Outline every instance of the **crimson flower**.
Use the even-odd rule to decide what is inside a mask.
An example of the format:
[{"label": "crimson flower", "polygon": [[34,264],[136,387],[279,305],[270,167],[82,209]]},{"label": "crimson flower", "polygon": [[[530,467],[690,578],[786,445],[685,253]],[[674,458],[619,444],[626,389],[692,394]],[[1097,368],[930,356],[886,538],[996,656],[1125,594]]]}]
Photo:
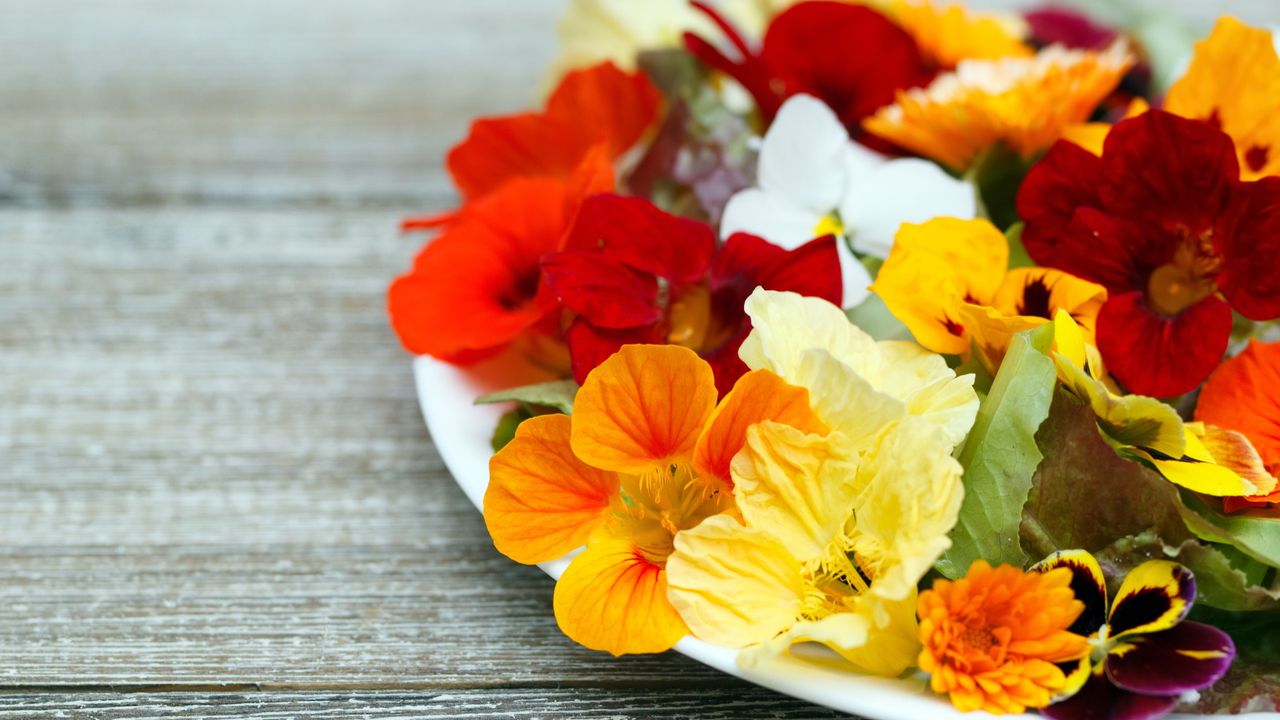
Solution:
[{"label": "crimson flower", "polygon": [[1067,141],[1059,141],[1025,179],[1018,198],[1018,210],[1026,225],[1023,238],[1027,251],[1038,264],[1057,268],[1105,286],[1111,295],[1098,316],[1096,341],[1108,368],[1131,392],[1169,398],[1193,390],[1218,366],[1229,345],[1234,310],[1247,318],[1264,322],[1280,315],[1280,176],[1242,183],[1233,140],[1209,122],[1185,119],[1166,112],[1154,111],[1116,125],[1109,134],[1101,158]]},{"label": "crimson flower", "polygon": [[566,241],[565,251],[542,259],[544,283],[563,306],[577,314],[565,333],[576,379],[582,383],[590,371],[626,344],[678,344],[695,350],[712,366],[721,395],[748,369],[738,357],[738,349],[752,328],[742,306],[755,287],[819,297],[839,304],[843,290],[834,236],[828,235],[788,251],[752,235],[737,233],[717,248],[714,230],[704,223],[671,215],[640,198],[603,194],[587,198]]},{"label": "crimson flower", "polygon": [[913,38],[885,16],[865,6],[833,1],[800,2],[779,14],[768,26],[758,53],[752,50],[739,32],[715,10],[702,2],[692,3],[719,25],[740,57],[733,61],[709,41],[688,32],[684,37],[687,50],[705,64],[736,79],[753,96],[766,124],[771,122],[784,101],[795,94],[809,94],[819,98],[832,108],[852,133],[861,133],[860,120],[893,101],[897,91],[926,83],[932,75]]}]

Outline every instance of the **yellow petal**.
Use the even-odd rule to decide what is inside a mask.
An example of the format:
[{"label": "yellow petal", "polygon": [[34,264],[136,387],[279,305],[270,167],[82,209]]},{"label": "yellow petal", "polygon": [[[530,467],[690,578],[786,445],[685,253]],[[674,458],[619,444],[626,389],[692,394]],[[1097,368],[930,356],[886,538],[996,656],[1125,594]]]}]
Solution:
[{"label": "yellow petal", "polygon": [[1216,463],[1213,456],[1190,427],[1184,427],[1185,449],[1183,454],[1174,456],[1144,448],[1137,448],[1135,452],[1150,461],[1167,480],[1198,493],[1219,497],[1245,497],[1259,494],[1256,485],[1230,468]]},{"label": "yellow petal", "polygon": [[1118,396],[1111,392],[1102,381],[1095,379],[1060,353],[1055,353],[1054,358],[1060,380],[1067,389],[1078,398],[1089,403],[1095,414],[1102,429],[1113,439],[1126,446],[1137,447],[1172,457],[1181,457],[1186,447],[1186,434],[1181,419],[1173,408],[1153,398],[1137,395]]},{"label": "yellow petal", "polygon": [[642,475],[673,464],[691,463],[695,445],[715,406],[717,395],[711,367],[688,348],[669,345],[628,345],[592,371],[576,395],[571,440],[574,453],[585,462],[599,468],[635,475]]},{"label": "yellow petal", "polygon": [[789,426],[767,422],[753,426],[747,433],[747,442],[742,452],[733,460],[734,496],[746,525],[768,531],[801,563],[823,556],[834,539],[840,536],[853,508],[854,478],[853,465],[841,456],[832,438],[805,434]]},{"label": "yellow petal", "polygon": [[1257,450],[1243,433],[1202,423],[1188,423],[1187,428],[1196,435],[1216,463],[1227,468],[1255,486],[1257,490],[1257,495],[1268,495],[1275,491],[1277,486],[1277,478],[1271,475]]},{"label": "yellow petal", "polygon": [[789,628],[800,615],[804,597],[802,566],[771,533],[745,527],[727,515],[719,515],[707,519],[696,528],[676,534],[674,553],[668,559],[666,568],[671,602],[696,637],[720,646],[741,647],[766,641]]},{"label": "yellow petal", "polygon": [[1168,629],[1176,625],[1185,618],[1195,598],[1195,581],[1191,572],[1179,564],[1165,560],[1150,560],[1130,571],[1122,583],[1111,606],[1108,619],[1112,637],[1153,632]]},{"label": "yellow petal", "polygon": [[1008,265],[1008,242],[1002,233],[987,221],[937,218],[922,224],[904,224],[896,235],[894,246],[871,288],[882,298],[892,313],[907,326],[920,344],[936,353],[963,354],[969,350],[969,339],[958,319],[962,303],[990,304],[996,294]]},{"label": "yellow petal", "polygon": [[667,598],[667,579],[663,569],[647,561],[640,552],[625,540],[606,540],[592,543],[572,561],[556,585],[554,597],[555,616],[562,631],[573,640],[590,649],[610,652],[615,655],[634,653],[654,653],[669,650],[688,630]]},{"label": "yellow petal", "polygon": [[758,422],[770,420],[795,427],[805,433],[825,435],[828,429],[810,407],[809,392],[804,388],[790,385],[769,370],[755,370],[743,376],[715,409],[695,448],[694,467],[702,478],[715,478],[731,486],[730,465],[732,459],[744,445],[747,429]]},{"label": "yellow petal", "polygon": [[758,288],[746,299],[745,310],[752,321],[752,331],[741,347],[738,355],[749,368],[770,370],[792,384],[800,385],[796,380],[806,351],[820,347],[858,372],[860,359],[877,355],[876,343],[872,337],[853,324],[839,307],[820,298],[805,296],[790,292],[776,292]]},{"label": "yellow petal", "polygon": [[866,596],[856,598],[853,609],[830,615],[820,619],[800,622],[771,642],[744,651],[743,660],[748,663],[787,652],[796,643],[816,642],[828,647],[861,672],[880,676],[895,677],[914,665],[920,650],[916,616],[916,593],[913,588],[907,597],[896,601]]},{"label": "yellow petal", "polygon": [[1276,52],[1272,33],[1267,30],[1250,27],[1231,17],[1222,17],[1208,38],[1197,44],[1191,64],[1185,75],[1171,87],[1165,101],[1165,109],[1181,116],[1214,122],[1233,138],[1239,156],[1242,179],[1251,180],[1280,173],[1280,59]]},{"label": "yellow petal", "polygon": [[490,459],[490,482],[484,497],[485,521],[497,549],[517,562],[531,564],[555,559],[582,545],[601,521],[618,486],[617,475],[588,466],[573,455],[569,443],[571,419],[567,416],[557,414],[531,418],[520,425],[513,440]]}]

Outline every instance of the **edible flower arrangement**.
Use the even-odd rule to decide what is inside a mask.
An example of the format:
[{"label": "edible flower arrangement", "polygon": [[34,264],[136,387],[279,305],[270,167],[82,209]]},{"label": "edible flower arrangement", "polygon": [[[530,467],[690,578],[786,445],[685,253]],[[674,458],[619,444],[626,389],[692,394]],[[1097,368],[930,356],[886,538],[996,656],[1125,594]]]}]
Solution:
[{"label": "edible flower arrangement", "polygon": [[574,642],[614,654],[663,652],[687,635],[738,651],[741,664],[785,655],[866,675],[919,678],[962,711],[1039,712],[1051,718],[1157,718],[1176,709],[1204,713],[1274,710],[1280,703],[1280,64],[1271,32],[1223,16],[1165,88],[1140,37],[1059,8],[1006,16],[924,1],[728,0],[721,2],[572,0],[563,24],[564,46],[538,108],[477,121],[445,160],[462,201],[452,212],[405,220],[404,229],[435,234],[389,292],[390,321],[407,351],[495,375],[506,389],[476,400],[510,405],[495,432],[483,516],[498,551],[523,564],[573,557],[554,590],[555,619]]}]

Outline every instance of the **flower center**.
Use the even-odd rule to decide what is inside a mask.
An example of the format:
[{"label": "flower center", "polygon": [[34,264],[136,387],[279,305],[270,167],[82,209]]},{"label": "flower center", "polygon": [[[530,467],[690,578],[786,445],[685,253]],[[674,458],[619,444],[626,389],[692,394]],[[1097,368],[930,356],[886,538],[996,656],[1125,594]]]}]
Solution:
[{"label": "flower center", "polygon": [[821,218],[813,230],[811,235],[815,238],[823,237],[827,235],[833,235],[839,238],[844,235],[844,227],[840,218],[834,213],[829,213]]},{"label": "flower center", "polygon": [[708,517],[725,511],[731,506],[732,496],[722,488],[700,479],[688,467],[672,466],[643,475],[622,477],[620,492],[615,497],[607,530],[612,535],[630,540],[647,561],[661,568],[674,550],[674,537],[679,531],[692,528]]},{"label": "flower center", "polygon": [[1184,230],[1184,238],[1171,261],[1157,268],[1149,278],[1147,295],[1149,306],[1158,314],[1168,317],[1174,316],[1216,292],[1216,278],[1222,267],[1222,260],[1214,250],[1211,230],[1194,237]]},{"label": "flower center", "polygon": [[998,641],[990,626],[969,626],[961,633],[959,640],[971,652],[987,654]]}]

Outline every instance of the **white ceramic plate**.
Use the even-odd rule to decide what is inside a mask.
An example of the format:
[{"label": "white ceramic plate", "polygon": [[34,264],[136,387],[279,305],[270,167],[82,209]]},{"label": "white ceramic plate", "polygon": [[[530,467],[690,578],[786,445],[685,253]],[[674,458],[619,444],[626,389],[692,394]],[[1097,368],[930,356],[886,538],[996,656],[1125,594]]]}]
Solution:
[{"label": "white ceramic plate", "polygon": [[[877,720],[977,720],[994,717],[985,713],[959,713],[942,697],[928,692],[923,675],[900,679],[870,677],[788,657],[749,667],[738,665],[735,650],[715,646],[691,637],[684,637],[674,650],[716,669],[764,687],[820,705]],[[475,376],[425,356],[415,360],[415,377],[422,412],[440,455],[469,500],[480,510],[488,479],[488,462],[491,452],[490,439],[497,421],[508,408],[501,405],[474,405],[473,399],[494,389]],[[539,565],[550,577],[558,579],[568,564],[568,557]],[[1236,717],[1280,718],[1280,713],[1262,713]],[[1005,718],[1039,718],[1035,715],[1005,716]],[[1201,716],[1177,715],[1169,717],[1188,719]]]}]

